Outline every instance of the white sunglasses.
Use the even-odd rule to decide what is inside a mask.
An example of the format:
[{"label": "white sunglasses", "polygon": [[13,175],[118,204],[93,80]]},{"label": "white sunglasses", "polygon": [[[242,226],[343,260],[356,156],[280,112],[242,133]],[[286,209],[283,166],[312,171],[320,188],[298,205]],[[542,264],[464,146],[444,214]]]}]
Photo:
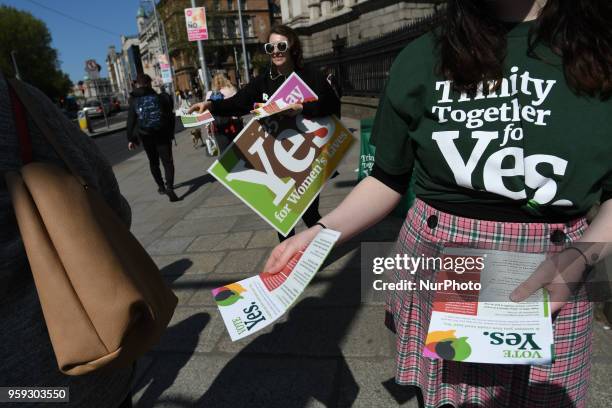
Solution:
[{"label": "white sunglasses", "polygon": [[288,42],[286,41],[280,41],[273,43],[271,42],[264,44],[264,49],[267,54],[273,54],[274,52],[278,52],[283,53],[287,51],[289,47]]}]

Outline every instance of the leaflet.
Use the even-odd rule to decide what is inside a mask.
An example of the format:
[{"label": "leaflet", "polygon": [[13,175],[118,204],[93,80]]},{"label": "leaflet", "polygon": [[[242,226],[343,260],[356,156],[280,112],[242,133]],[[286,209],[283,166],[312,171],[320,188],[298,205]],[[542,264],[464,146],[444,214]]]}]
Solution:
[{"label": "leaflet", "polygon": [[186,110],[180,110],[182,111],[177,110],[177,114],[180,116],[182,124],[185,128],[192,127],[196,127],[204,125],[214,121],[215,120],[211,113],[207,110],[202,113],[198,113],[188,114]]},{"label": "leaflet", "polygon": [[286,103],[282,100],[276,100],[278,101],[273,101],[269,103],[258,107],[250,112],[258,119],[268,117],[281,112],[286,111],[291,109],[291,105]]},{"label": "leaflet", "polygon": [[[544,254],[534,254],[504,251],[460,248],[447,248],[442,257],[444,266],[450,258],[464,258],[459,262],[450,262],[454,269],[442,267],[437,274],[435,281],[437,291],[434,297],[432,315],[423,353],[424,357],[464,362],[503,364],[547,364],[552,362],[554,357],[553,332],[547,291],[542,289],[524,301],[516,303],[509,300],[510,293],[531,275],[545,258]],[[465,259],[471,259],[469,268],[462,267],[460,274],[455,265],[465,265]]]},{"label": "leaflet", "polygon": [[328,229],[323,229],[306,248],[296,253],[282,271],[273,275],[264,273],[211,290],[232,341],[238,340],[248,336],[270,325],[284,314],[295,302],[318,271],[340,236],[339,232]]},{"label": "leaflet", "polygon": [[269,99],[265,104],[257,104],[251,112],[256,119],[262,119],[290,109],[292,104],[299,103],[313,102],[318,100],[318,96],[312,90],[296,73],[292,73]]},{"label": "leaflet", "polygon": [[269,99],[267,104],[277,101],[282,101],[287,104],[301,103],[314,101],[318,100],[318,97],[314,91],[294,72],[293,72]]}]

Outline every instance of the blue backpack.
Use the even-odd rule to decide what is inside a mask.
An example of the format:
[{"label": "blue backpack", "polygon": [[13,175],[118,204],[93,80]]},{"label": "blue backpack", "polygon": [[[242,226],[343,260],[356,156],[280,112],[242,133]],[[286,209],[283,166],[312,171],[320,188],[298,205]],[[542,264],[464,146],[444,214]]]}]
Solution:
[{"label": "blue backpack", "polygon": [[209,100],[214,101],[222,100],[224,99],[224,95],[219,91],[218,90],[216,91],[212,91],[211,96],[210,94]]},{"label": "blue backpack", "polygon": [[162,109],[159,96],[156,94],[151,94],[138,97],[136,101],[136,111],[139,121],[139,127],[143,129],[162,129]]}]

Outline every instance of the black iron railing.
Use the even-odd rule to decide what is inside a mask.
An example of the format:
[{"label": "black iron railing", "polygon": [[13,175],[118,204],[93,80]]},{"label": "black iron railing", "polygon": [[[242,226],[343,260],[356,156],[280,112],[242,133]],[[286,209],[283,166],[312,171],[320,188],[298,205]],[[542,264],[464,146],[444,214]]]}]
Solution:
[{"label": "black iron railing", "polygon": [[441,14],[435,14],[426,18],[421,19],[399,29],[385,34],[379,37],[352,47],[344,47],[345,39],[338,38],[333,41],[334,53],[309,58],[305,62],[310,69],[328,70],[334,74],[341,88],[343,95],[350,96],[379,96],[388,77],[391,66],[394,60],[399,53],[408,43],[429,31],[441,22]]}]

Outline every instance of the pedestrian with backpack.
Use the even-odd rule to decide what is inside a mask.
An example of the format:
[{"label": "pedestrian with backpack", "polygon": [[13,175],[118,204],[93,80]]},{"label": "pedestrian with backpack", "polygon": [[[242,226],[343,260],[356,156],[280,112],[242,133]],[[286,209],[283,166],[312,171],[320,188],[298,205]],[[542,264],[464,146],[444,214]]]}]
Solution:
[{"label": "pedestrian with backpack", "polygon": [[[179,200],[174,191],[174,168],[171,141],[173,137],[174,119],[170,98],[162,97],[151,88],[151,78],[145,74],[139,74],[137,78],[137,87],[131,94],[128,112],[127,128],[128,148],[133,151],[141,142],[149,160],[151,174],[158,186],[158,193],[167,195],[172,203]],[[162,176],[159,164],[160,159],[164,168],[165,182]]]}]

